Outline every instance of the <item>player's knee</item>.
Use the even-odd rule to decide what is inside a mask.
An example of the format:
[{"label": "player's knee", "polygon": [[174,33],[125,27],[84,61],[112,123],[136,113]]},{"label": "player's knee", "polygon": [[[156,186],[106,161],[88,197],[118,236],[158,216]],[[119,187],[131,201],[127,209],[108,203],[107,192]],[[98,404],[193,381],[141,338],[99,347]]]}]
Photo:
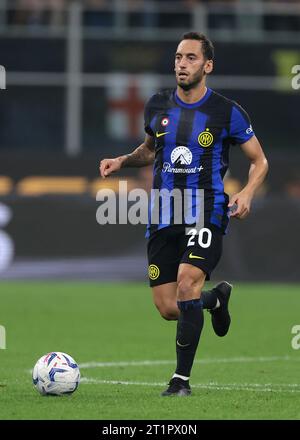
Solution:
[{"label": "player's knee", "polygon": [[178,286],[177,295],[179,300],[188,300],[194,297],[197,290],[197,284],[194,279],[194,278],[189,275],[183,274],[182,274],[178,277],[177,286]]}]

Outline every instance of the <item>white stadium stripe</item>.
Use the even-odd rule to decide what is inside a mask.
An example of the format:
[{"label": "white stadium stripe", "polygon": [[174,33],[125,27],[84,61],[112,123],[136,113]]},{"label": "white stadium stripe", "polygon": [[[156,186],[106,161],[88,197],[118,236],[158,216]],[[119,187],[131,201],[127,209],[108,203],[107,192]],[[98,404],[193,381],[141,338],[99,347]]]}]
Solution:
[{"label": "white stadium stripe", "polygon": [[[281,356],[259,357],[243,357],[221,358],[210,358],[197,360],[193,363],[202,364],[207,364],[230,363],[248,363],[263,362],[288,361],[295,362],[300,361],[300,357],[293,357],[286,355],[288,356]],[[164,365],[174,365],[176,361],[172,360],[144,360],[140,361],[130,361],[108,362],[101,362],[93,361],[85,363],[79,364],[79,367],[83,369],[97,368],[114,367],[122,367],[131,366],[129,367]]]},{"label": "white stadium stripe", "polygon": [[[240,391],[263,392],[288,393],[300,393],[300,384],[258,384],[244,383],[220,384],[212,382],[211,383],[193,384],[193,388],[198,388],[203,389],[223,391]],[[117,385],[136,386],[165,387],[167,383],[157,382],[143,382],[133,381],[111,380],[103,380],[83,377],[81,380],[81,383],[86,384],[100,384]]]},{"label": "white stadium stripe", "polygon": [[[294,383],[279,384],[271,383],[223,383],[210,382],[204,383],[192,384],[193,388],[205,389],[207,390],[230,391],[268,392],[281,393],[300,393],[300,384]],[[251,357],[212,358],[197,360],[194,363],[203,364],[238,363],[246,363],[281,362],[289,362],[300,361],[299,357],[287,356]],[[95,361],[79,364],[80,369],[102,368],[121,367],[139,367],[161,365],[175,365],[175,360],[142,360],[140,361],[99,362]],[[83,384],[98,384],[134,386],[165,387],[167,382],[151,382],[135,381],[113,380],[100,379],[87,377],[82,377],[80,382]]]}]

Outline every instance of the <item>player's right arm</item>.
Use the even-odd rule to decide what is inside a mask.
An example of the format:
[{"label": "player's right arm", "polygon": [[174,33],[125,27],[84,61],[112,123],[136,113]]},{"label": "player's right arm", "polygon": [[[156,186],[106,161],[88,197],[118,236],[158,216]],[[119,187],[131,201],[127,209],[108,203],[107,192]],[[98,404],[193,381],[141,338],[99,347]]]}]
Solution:
[{"label": "player's right arm", "polygon": [[99,168],[101,177],[105,178],[111,174],[125,167],[143,167],[152,164],[154,160],[154,148],[155,146],[153,137],[147,134],[146,135],[144,142],[130,154],[125,155],[110,159],[105,159],[101,160]]}]

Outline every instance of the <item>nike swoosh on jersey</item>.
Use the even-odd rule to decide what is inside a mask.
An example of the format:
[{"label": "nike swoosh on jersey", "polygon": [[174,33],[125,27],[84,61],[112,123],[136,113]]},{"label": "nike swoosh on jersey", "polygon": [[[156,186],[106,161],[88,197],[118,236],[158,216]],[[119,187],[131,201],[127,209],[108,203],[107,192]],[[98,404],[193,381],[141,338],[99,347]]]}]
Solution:
[{"label": "nike swoosh on jersey", "polygon": [[205,258],[200,256],[194,255],[193,255],[192,251],[189,255],[189,258],[194,259],[192,258],[199,259],[203,259],[204,261]]},{"label": "nike swoosh on jersey", "polygon": [[165,135],[171,133],[169,132],[161,132],[163,133],[156,132],[156,137],[158,138]]}]

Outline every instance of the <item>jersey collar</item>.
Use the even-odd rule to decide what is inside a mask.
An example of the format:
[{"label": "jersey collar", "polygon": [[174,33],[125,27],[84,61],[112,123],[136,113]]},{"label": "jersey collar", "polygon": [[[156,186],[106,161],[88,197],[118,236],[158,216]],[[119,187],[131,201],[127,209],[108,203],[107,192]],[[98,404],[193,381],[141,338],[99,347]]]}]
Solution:
[{"label": "jersey collar", "polygon": [[179,98],[177,94],[177,90],[175,88],[174,94],[174,98],[176,103],[181,106],[186,108],[191,109],[201,106],[210,96],[213,90],[207,87],[207,90],[205,95],[198,101],[194,103],[190,104],[186,103]]}]

